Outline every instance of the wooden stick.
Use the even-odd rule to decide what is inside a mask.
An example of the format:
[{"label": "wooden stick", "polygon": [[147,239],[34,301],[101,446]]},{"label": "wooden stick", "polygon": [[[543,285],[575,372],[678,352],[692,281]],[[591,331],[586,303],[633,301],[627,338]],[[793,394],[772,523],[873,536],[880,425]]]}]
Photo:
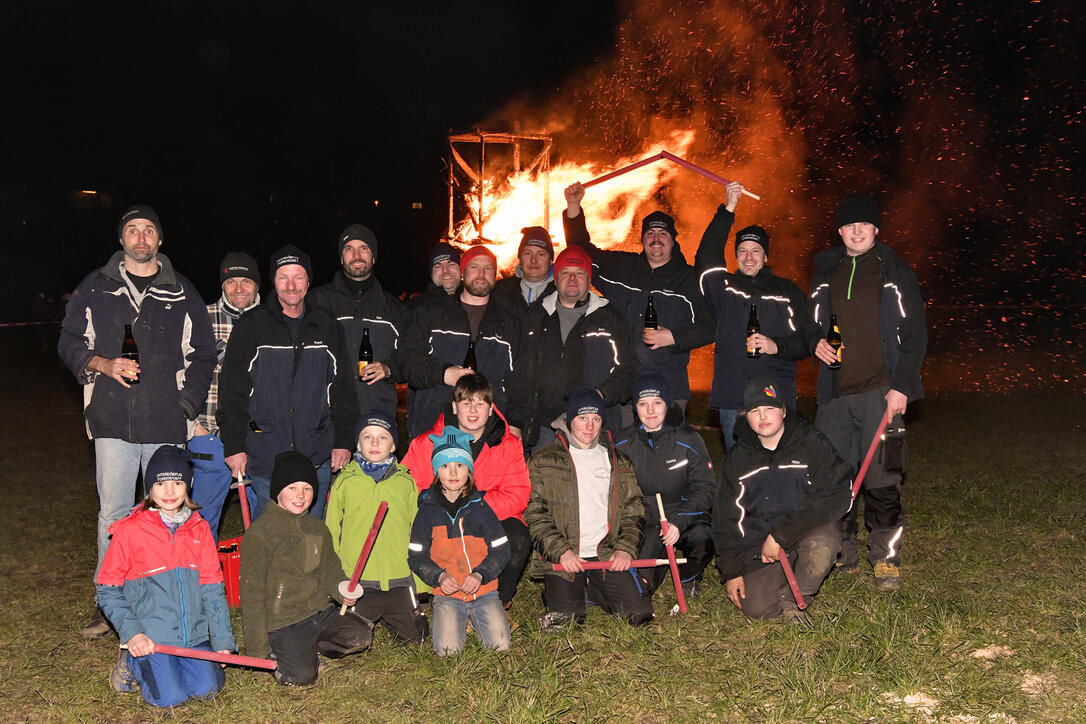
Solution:
[{"label": "wooden stick", "polygon": [[873,459],[875,453],[882,439],[883,434],[892,417],[888,408],[876,431],[857,476],[852,487],[852,500],[854,501],[859,491],[865,476]]},{"label": "wooden stick", "polygon": [[[277,663],[273,660],[240,655],[221,653],[154,643],[154,653],[206,660],[214,662],[254,668],[273,670],[277,668]],[[127,644],[121,644],[120,649],[128,649]]]},{"label": "wooden stick", "polygon": [[[660,153],[662,157],[703,176],[724,186],[728,185],[730,181],[688,161],[665,150]],[[742,193],[747,196],[756,200],[761,200],[760,196],[744,189]]]},{"label": "wooden stick", "polygon": [[778,559],[780,563],[797,606],[800,610],[804,610],[807,605],[800,590],[792,568],[787,556],[787,552],[782,548]]},{"label": "wooden stick", "polygon": [[[380,504],[361,552],[348,587],[348,591],[355,591],[366,564],[384,518],[388,509],[388,502],[383,500]],[[340,616],[344,615],[348,607],[345,603],[341,605]]]},{"label": "wooden stick", "polygon": [[[673,583],[675,588],[679,610],[680,613],[685,613],[687,609],[685,597],[682,587],[673,545],[666,543],[666,547]],[[659,512],[662,534],[667,532],[668,526],[667,520],[665,514],[661,495],[657,492],[656,497]]]},{"label": "wooden stick", "polygon": [[[630,568],[643,568],[654,567],[662,565],[669,565],[670,561],[667,559],[636,559],[631,562]],[[611,564],[610,561],[586,561],[582,564],[585,570],[608,570]],[[553,570],[559,572],[566,572],[564,567],[560,562],[553,564]],[[677,563],[686,563],[686,558],[677,559]]]},{"label": "wooden stick", "polygon": [[245,488],[245,482],[242,475],[239,470],[237,477],[237,487],[239,494],[242,518],[243,522],[243,528],[247,531],[251,524],[251,512]]},{"label": "wooden stick", "polygon": [[612,179],[616,177],[659,160],[664,157],[663,151],[614,171],[595,178],[583,183],[582,185],[585,189]]}]

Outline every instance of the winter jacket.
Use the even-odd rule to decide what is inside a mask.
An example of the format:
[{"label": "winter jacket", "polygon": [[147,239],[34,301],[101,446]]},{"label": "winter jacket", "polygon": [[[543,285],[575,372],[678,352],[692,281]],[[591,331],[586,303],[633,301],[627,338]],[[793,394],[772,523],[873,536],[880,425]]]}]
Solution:
[{"label": "winter jacket", "polygon": [[115,628],[122,644],[141,632],[158,644],[187,647],[208,642],[214,651],[236,650],[226,599],[222,573],[215,544],[206,522],[195,512],[171,534],[157,509],[144,510],[141,505],[124,518],[114,523],[109,530],[113,537],[95,581],[98,603]]},{"label": "winter jacket", "polygon": [[[376,279],[365,293],[356,295],[342,271],[338,271],[331,282],[314,290],[312,295],[313,303],[330,311],[340,323],[344,331],[346,359],[353,363],[353,386],[358,399],[358,408],[361,413],[379,407],[395,417],[397,403],[396,382],[403,381],[395,356],[400,337],[405,333],[410,322],[410,315],[398,299],[385,291]],[[357,360],[364,329],[368,329],[375,362],[381,362],[389,366],[391,375],[371,385],[360,382],[357,375]]]},{"label": "winter jacket", "polygon": [[[482,448],[474,458],[473,470],[477,489],[484,494],[487,503],[500,520],[512,518],[523,522],[523,512],[528,503],[531,486],[521,440],[511,433],[505,418],[495,405],[487,427],[484,431]],[[456,418],[450,408],[440,415],[432,428],[412,440],[403,462],[413,477],[419,491],[429,488],[434,478],[432,464],[433,442],[429,439],[430,434],[440,434],[446,424],[456,424]]]},{"label": "winter jacket", "polygon": [[[58,345],[59,356],[84,387],[84,403],[88,432],[91,438],[114,438],[134,443],[183,443],[189,438],[188,420],[194,420],[203,407],[216,361],[215,345],[206,308],[191,282],[175,272],[167,256],[158,253],[159,273],[140,300],[122,272],[124,253],[118,250],[105,266],[87,276],[77,287],[67,305]],[[139,353],[140,383],[126,388],[110,377],[86,370],[87,365],[95,355],[110,359],[121,356],[125,325],[130,323]]]},{"label": "winter jacket", "polygon": [[418,513],[411,528],[409,561],[411,569],[426,583],[430,585],[434,596],[450,595],[442,592],[439,581],[442,573],[447,572],[459,583],[470,573],[477,572],[482,578],[482,584],[473,595],[458,591],[450,596],[465,601],[471,601],[497,590],[497,577],[509,563],[511,558],[508,540],[503,528],[481,492],[477,491],[464,502],[453,517],[436,497],[444,495],[436,488],[431,488],[418,495]]},{"label": "winter jacket", "polygon": [[[810,356],[804,341],[819,333],[810,320],[806,295],[793,282],[775,275],[769,266],[765,266],[753,277],[740,273],[728,273],[725,264],[725,249],[734,215],[722,204],[703,234],[695,261],[701,291],[716,322],[713,383],[710,398],[710,408],[740,410],[743,406],[743,391],[747,382],[757,377],[767,376],[774,382],[782,400],[790,407],[795,407],[797,395],[795,362]],[[746,341],[751,304],[755,304],[761,332],[778,344],[778,352],[772,355],[763,353],[757,358],[747,358]]]},{"label": "winter jacket", "polygon": [[[924,299],[914,271],[888,246],[877,241],[870,253],[876,254],[880,263],[879,283],[881,287],[879,306],[879,324],[884,358],[891,388],[905,394],[911,402],[923,397],[920,373],[927,347],[927,330]],[[829,283],[837,266],[851,262],[844,246],[840,245],[815,255],[816,272],[811,283],[811,317],[823,336],[827,333],[833,310]],[[823,364],[819,369],[817,388],[817,403],[823,404],[837,397],[836,373]],[[820,337],[814,337],[805,341],[812,355]]]},{"label": "winter jacket", "polygon": [[493,294],[520,316],[526,313],[531,303],[546,296],[555,291],[553,272],[539,293],[533,299],[525,299],[521,284],[522,279],[520,265],[515,268],[514,275],[497,280]]},{"label": "winter jacket", "polygon": [[[400,368],[411,387],[409,398],[408,435],[413,438],[429,429],[452,397],[452,388],[444,383],[444,372],[448,367],[462,365],[467,354],[471,326],[457,293],[419,306],[398,351]],[[503,409],[506,405],[506,378],[514,369],[522,350],[523,340],[522,322],[516,314],[491,295],[479,327],[475,348],[478,373],[486,377],[493,388],[495,405]]]},{"label": "winter jacket", "polygon": [[302,620],[328,607],[333,601],[341,602],[337,585],[345,578],[328,529],[322,521],[304,513],[296,515],[272,503],[246,532],[241,543],[240,593],[246,649],[250,655],[265,656],[270,650],[266,634]]},{"label": "winter jacket", "polygon": [[398,463],[391,464],[382,480],[377,481],[364,472],[359,462],[353,461],[342,469],[332,486],[326,513],[326,524],[331,534],[334,549],[340,559],[344,575],[351,578],[381,502],[387,502],[389,506],[359,582],[364,588],[387,591],[394,587],[415,587],[416,591],[427,592],[426,586],[419,587],[408,565],[408,545],[412,523],[418,508],[418,490],[406,467]]},{"label": "winter jacket", "polygon": [[332,448],[355,449],[355,428],[359,413],[353,387],[357,364],[345,354],[342,329],[328,310],[306,303],[293,345],[282,308],[274,292],[266,304],[242,314],[231,335],[221,373],[219,410],[217,416],[226,457],[245,451],[249,457],[247,471],[253,476],[270,477],[277,453],[297,449],[318,467],[330,458]]},{"label": "winter jacket", "polygon": [[708,452],[701,436],[686,425],[682,409],[677,405],[672,405],[668,410],[663,427],[657,432],[648,432],[638,423],[624,431],[617,439],[615,449],[627,455],[631,460],[639,486],[644,495],[645,530],[658,530],[660,525],[658,505],[654,495],[660,493],[669,524],[677,526],[682,533],[695,522],[709,523],[717,486]]},{"label": "winter jacket", "polygon": [[[674,399],[690,399],[688,370],[690,350],[710,343],[713,339],[713,322],[699,289],[694,269],[688,264],[677,242],[667,263],[653,270],[643,253],[604,250],[591,243],[583,212],[571,220],[563,211],[562,217],[567,243],[585,248],[594,263],[593,284],[622,314],[627,321],[638,357],[643,371],[656,370],[665,376]],[[660,327],[670,329],[676,342],[670,347],[652,350],[641,342],[644,325],[644,316],[651,292]]]},{"label": "winter jacket", "polygon": [[540,429],[565,412],[567,394],[586,384],[599,390],[607,407],[602,415],[605,428],[616,432],[621,429],[621,405],[629,400],[629,390],[638,373],[637,355],[628,328],[622,316],[608,300],[590,291],[585,314],[575,324],[563,343],[557,310],[558,296],[556,291],[533,304],[529,309],[526,320],[527,343],[525,356],[520,367],[510,380],[509,424],[521,428],[526,444],[533,445],[538,441]]},{"label": "winter jacket", "polygon": [[713,514],[714,541],[724,579],[728,580],[761,568],[760,549],[770,533],[782,548],[790,549],[809,531],[819,525],[836,521],[848,510],[851,500],[852,469],[836,453],[829,440],[793,410],[788,410],[784,423],[784,432],[775,450],[766,450],[745,420],[736,425],[737,443],[724,461]]},{"label": "winter jacket", "polygon": [[[528,465],[532,484],[531,497],[524,516],[534,546],[543,559],[534,565],[535,573],[550,573],[565,551],[577,551],[580,534],[578,478],[569,449],[569,430],[559,429],[554,443],[534,451]],[[606,561],[617,551],[623,551],[636,558],[640,550],[644,520],[642,497],[631,462],[625,454],[615,449],[609,432],[603,430],[598,443],[607,447],[611,457],[611,481],[608,498],[608,532],[598,546],[598,558]],[[572,578],[571,574],[561,573],[568,579]]]},{"label": "winter jacket", "polygon": [[410,320],[419,307],[430,302],[450,295],[440,286],[434,284],[430,281],[428,282],[425,290],[410,297],[405,301],[404,305]]}]

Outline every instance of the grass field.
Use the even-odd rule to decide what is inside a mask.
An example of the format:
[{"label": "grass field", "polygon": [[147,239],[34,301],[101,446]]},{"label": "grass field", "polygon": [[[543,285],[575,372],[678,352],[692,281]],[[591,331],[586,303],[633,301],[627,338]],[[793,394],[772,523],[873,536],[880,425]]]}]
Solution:
[{"label": "grass field", "polygon": [[[1010,397],[940,397],[918,404],[909,432],[912,466],[905,493],[911,523],[903,547],[904,586],[898,595],[875,595],[869,573],[832,575],[812,607],[808,629],[745,620],[728,602],[714,570],[704,593],[683,617],[668,617],[674,594],[657,593],[657,621],[637,631],[615,623],[592,608],[587,629],[554,635],[539,632],[540,585],[526,580],[510,613],[518,627],[511,652],[493,655],[472,644],[458,661],[437,660],[427,646],[401,648],[380,631],[370,652],[333,664],[314,688],[292,689],[276,686],[268,674],[229,669],[226,690],[215,699],[160,713],[143,704],[138,694],[117,695],[108,686],[107,675],[117,656],[117,639],[84,642],[77,633],[91,612],[96,506],[91,448],[83,435],[77,390],[54,360],[0,361],[4,384],[0,399],[10,422],[0,445],[7,515],[0,531],[0,691],[4,692],[0,721],[35,721],[336,721],[690,721],[999,722],[1086,721],[1086,557],[1084,553],[1086,452],[1082,394]],[[241,528],[235,503],[225,513],[224,538]],[[705,432],[713,450],[721,447],[711,431]]]}]

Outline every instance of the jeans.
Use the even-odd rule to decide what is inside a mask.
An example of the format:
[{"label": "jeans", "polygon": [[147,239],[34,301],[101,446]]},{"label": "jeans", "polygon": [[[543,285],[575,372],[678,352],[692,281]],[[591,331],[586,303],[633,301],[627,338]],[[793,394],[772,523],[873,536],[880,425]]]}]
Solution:
[{"label": "jeans", "polygon": [[731,409],[717,408],[726,452],[731,450],[735,444],[734,429],[738,419],[738,409]]},{"label": "jeans", "polygon": [[466,635],[466,622],[470,620],[484,647],[503,651],[509,648],[511,641],[508,619],[497,592],[493,591],[473,601],[465,601],[445,595],[434,595],[432,605],[432,640],[434,651],[440,656],[456,655],[463,649]]},{"label": "jeans", "polygon": [[[188,658],[158,653],[154,653],[141,657],[135,657],[126,652],[129,667],[138,683],[144,700],[151,705],[164,708],[178,706],[191,698],[206,699],[223,689],[225,681],[224,671],[218,663],[192,658]],[[190,647],[204,651],[212,651],[206,642]]]},{"label": "jeans", "polygon": [[134,503],[137,477],[140,471],[145,471],[150,458],[157,449],[167,443],[131,443],[115,438],[99,438],[94,440],[97,484],[100,506],[97,531],[98,557],[95,575],[103,560],[110,541],[109,527],[129,513]]},{"label": "jeans", "polygon": [[[270,478],[253,476],[246,484],[246,491],[250,509],[251,520],[255,522],[270,501]],[[323,519],[324,512],[330,490],[331,476],[330,462],[326,461],[320,466],[316,468],[318,483],[318,488],[314,493],[314,499],[309,511],[309,515]]]}]

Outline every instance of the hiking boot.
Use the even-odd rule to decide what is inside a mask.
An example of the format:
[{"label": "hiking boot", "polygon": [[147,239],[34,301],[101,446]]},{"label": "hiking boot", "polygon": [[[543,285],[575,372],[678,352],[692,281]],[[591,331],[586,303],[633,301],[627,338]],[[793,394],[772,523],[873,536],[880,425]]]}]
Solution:
[{"label": "hiking boot", "polygon": [[807,627],[810,625],[810,620],[806,613],[800,610],[794,601],[786,601],[781,604],[781,620],[785,625]]},{"label": "hiking boot", "polygon": [[121,651],[119,660],[111,672],[109,679],[110,684],[114,691],[121,693],[129,693],[138,690],[138,683],[129,665],[127,652]]},{"label": "hiking boot", "polygon": [[887,561],[878,561],[874,567],[875,587],[877,591],[884,592],[895,592],[899,590],[901,585],[901,576],[899,566]]},{"label": "hiking boot", "polygon": [[539,623],[541,630],[548,632],[554,632],[560,630],[571,622],[573,618],[571,614],[554,611],[548,611],[539,617]]},{"label": "hiking boot", "polygon": [[681,587],[686,601],[692,601],[696,599],[700,596],[701,590],[700,580],[695,579],[693,580],[681,583]]},{"label": "hiking boot", "polygon": [[89,640],[100,639],[110,634],[112,630],[111,626],[101,609],[96,606],[94,614],[88,623],[81,631],[82,638]]}]

